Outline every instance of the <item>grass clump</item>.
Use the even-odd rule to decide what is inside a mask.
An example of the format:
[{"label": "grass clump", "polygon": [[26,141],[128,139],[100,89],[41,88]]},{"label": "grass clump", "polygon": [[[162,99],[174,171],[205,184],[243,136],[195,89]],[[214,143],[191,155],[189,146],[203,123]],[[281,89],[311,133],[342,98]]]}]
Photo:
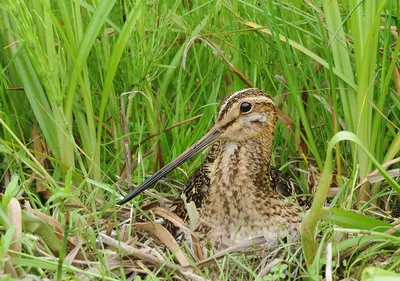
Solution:
[{"label": "grass clump", "polygon": [[[315,193],[313,205],[303,221],[302,245],[291,246],[284,243],[261,267],[255,267],[245,255],[231,252],[212,265],[220,270],[219,279],[294,280],[306,279],[310,280],[352,278],[359,280],[387,280],[399,272],[398,221],[390,214],[399,202],[400,96],[398,27],[400,7],[396,1],[169,1],[17,1],[5,0],[0,5],[0,128],[0,186],[2,190],[0,214],[0,273],[3,279],[49,278],[59,280],[137,280],[208,279],[213,273],[198,261],[191,250],[183,249],[168,237],[161,243],[157,233],[136,230],[145,225],[148,229],[157,214],[149,211],[148,196],[142,196],[126,207],[116,207],[116,203],[126,191],[178,155],[202,136],[213,123],[219,101],[224,95],[251,85],[262,89],[273,96],[281,111],[276,137],[273,164],[290,173],[305,192]],[[201,161],[201,156],[172,174],[168,186],[179,186]],[[180,194],[174,187],[155,188],[149,193],[161,201]],[[125,224],[131,217],[135,224]],[[180,251],[180,260],[176,254],[176,246]],[[191,264],[194,270],[182,266]]]}]

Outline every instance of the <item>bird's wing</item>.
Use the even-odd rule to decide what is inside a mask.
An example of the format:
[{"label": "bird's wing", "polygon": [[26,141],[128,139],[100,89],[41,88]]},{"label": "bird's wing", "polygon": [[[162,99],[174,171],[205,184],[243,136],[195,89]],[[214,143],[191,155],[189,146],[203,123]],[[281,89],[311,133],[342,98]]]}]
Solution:
[{"label": "bird's wing", "polygon": [[214,167],[214,163],[219,153],[220,147],[220,142],[216,142],[211,148],[207,154],[202,164],[192,175],[189,179],[185,187],[184,192],[186,199],[187,203],[191,202],[193,201],[198,209],[201,205],[203,200],[210,185],[211,174]]},{"label": "bird's wing", "polygon": [[304,194],[302,190],[277,168],[272,166],[270,168],[270,174],[271,186],[277,190],[281,194],[286,197],[294,196],[300,206],[301,206],[305,209],[309,208],[311,204],[311,198],[306,196],[296,196]]}]

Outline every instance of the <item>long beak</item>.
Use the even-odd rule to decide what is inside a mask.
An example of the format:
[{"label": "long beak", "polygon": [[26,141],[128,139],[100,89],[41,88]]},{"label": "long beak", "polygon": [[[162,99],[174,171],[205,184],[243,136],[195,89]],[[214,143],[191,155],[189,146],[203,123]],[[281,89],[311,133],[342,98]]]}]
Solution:
[{"label": "long beak", "polygon": [[162,168],[154,174],[134,190],[132,191],[117,204],[122,205],[134,198],[141,193],[155,184],[164,176],[179,166],[190,158],[194,156],[200,152],[207,147],[214,143],[220,134],[219,129],[214,126],[212,129],[197,142],[193,145],[171,162]]}]

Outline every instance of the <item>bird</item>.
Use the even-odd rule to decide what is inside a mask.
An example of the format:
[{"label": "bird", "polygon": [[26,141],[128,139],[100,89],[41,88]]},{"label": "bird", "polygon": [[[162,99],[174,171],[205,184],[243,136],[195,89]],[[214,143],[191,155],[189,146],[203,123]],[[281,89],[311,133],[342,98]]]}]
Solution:
[{"label": "bird", "polygon": [[159,170],[120,201],[120,205],[124,204],[132,199],[154,184],[164,176],[189,159],[205,149],[210,148],[202,164],[189,179],[182,195],[176,201],[174,212],[183,219],[187,220],[186,204],[193,202],[199,212],[194,231],[198,235],[201,245],[217,250],[221,250],[238,243],[263,236],[269,245],[276,245],[279,240],[289,236],[296,240],[299,234],[302,215],[309,204],[309,200],[303,196],[297,196],[295,202],[285,197],[303,193],[300,188],[284,176],[281,171],[270,164],[273,150],[273,142],[277,118],[277,110],[272,98],[268,94],[257,88],[248,88],[231,93],[222,100],[217,118],[214,125],[203,137],[168,164]]}]

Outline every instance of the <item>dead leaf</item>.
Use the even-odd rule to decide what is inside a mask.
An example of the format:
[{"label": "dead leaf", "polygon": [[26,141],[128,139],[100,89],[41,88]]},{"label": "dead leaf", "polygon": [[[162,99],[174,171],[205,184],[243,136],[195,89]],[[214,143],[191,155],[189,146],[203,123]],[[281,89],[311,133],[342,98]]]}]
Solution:
[{"label": "dead leaf", "polygon": [[183,220],[178,216],[174,213],[159,207],[157,207],[152,209],[151,208],[151,212],[160,216],[166,219],[185,232],[192,234],[192,231],[188,228]]},{"label": "dead leaf", "polygon": [[[264,236],[260,237],[259,237],[241,242],[234,245],[230,247],[220,251],[216,253],[212,256],[197,263],[196,262],[196,267],[203,268],[208,266],[211,264],[216,263],[217,260],[223,257],[228,254],[238,252],[240,252],[251,247],[255,247],[266,243],[267,241]],[[263,245],[263,248],[268,249],[266,248],[268,247]],[[273,249],[277,247],[269,247]]]},{"label": "dead leaf", "polygon": [[178,263],[183,267],[189,266],[190,264],[189,262],[174,238],[169,231],[160,224],[156,223],[136,223],[132,225],[135,229],[137,229],[144,230],[152,234],[156,237],[166,246],[170,249]]},{"label": "dead leaf", "polygon": [[[33,147],[34,151],[38,152],[39,153],[35,153],[35,157],[38,161],[45,169],[49,168],[49,166],[48,162],[45,157],[39,155],[47,155],[49,154],[49,150],[46,143],[45,142],[41,137],[39,132],[35,125],[32,129]],[[46,200],[52,195],[45,186],[40,180],[36,180],[36,192],[45,198]]]},{"label": "dead leaf", "polygon": [[[384,180],[384,178],[379,174],[379,170],[377,169],[376,169],[373,171],[356,186],[355,189],[357,189],[363,185],[368,182],[371,183],[372,183]],[[386,168],[392,165],[400,162],[400,157],[397,157],[387,162],[382,164],[382,168]],[[393,170],[389,170],[388,172],[391,177],[397,177],[399,174],[399,169],[391,169]]]},{"label": "dead leaf", "polygon": [[[9,274],[14,278],[19,279],[19,276],[11,261],[11,258],[9,254],[7,254],[5,259],[4,266],[4,272]],[[0,276],[0,280],[7,280],[7,278],[2,276],[1,274]]]},{"label": "dead leaf", "polygon": [[[127,224],[123,225],[122,225],[120,233],[120,237],[121,241],[126,242],[130,239],[129,230],[129,225]],[[109,236],[108,234],[107,236]]]},{"label": "dead leaf", "polygon": [[27,211],[33,214],[41,219],[45,221],[52,226],[59,232],[61,233],[63,232],[61,223],[55,219],[43,213],[38,210],[34,209],[32,209],[30,205],[26,205],[25,203],[25,207]]},{"label": "dead leaf", "polygon": [[111,220],[109,220],[106,226],[106,235],[110,236],[113,230],[114,224]]},{"label": "dead leaf", "polygon": [[192,240],[192,245],[194,254],[197,258],[198,261],[203,261],[205,259],[204,250],[203,252],[203,247],[201,245],[198,237],[194,235],[191,236]]},{"label": "dead leaf", "polygon": [[[12,244],[10,245],[10,249],[17,252],[21,252],[22,244],[21,240],[22,236],[22,221],[21,208],[19,203],[17,199],[13,198],[9,201],[8,208],[8,218],[10,222],[11,225],[15,227],[15,231],[13,235]],[[18,255],[18,254],[10,253],[10,256],[15,257],[19,256]]]},{"label": "dead leaf", "polygon": [[177,271],[185,277],[192,280],[197,281],[205,281],[206,279],[194,274],[183,268],[177,265],[167,261],[163,259],[159,259],[151,255],[149,255],[147,250],[139,249],[134,248],[114,239],[110,237],[105,235],[104,233],[100,233],[100,236],[103,243],[108,245],[112,247],[119,248],[123,252],[140,258],[153,264],[160,265],[167,268]]}]

